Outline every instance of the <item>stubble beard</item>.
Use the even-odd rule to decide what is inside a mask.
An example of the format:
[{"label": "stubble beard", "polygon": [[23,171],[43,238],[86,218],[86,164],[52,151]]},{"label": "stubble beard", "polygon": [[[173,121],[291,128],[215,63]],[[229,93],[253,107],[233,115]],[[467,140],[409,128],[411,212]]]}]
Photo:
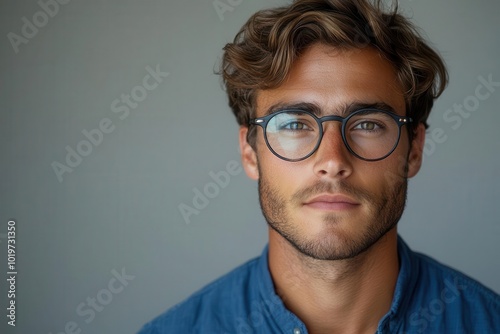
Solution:
[{"label": "stubble beard", "polygon": [[[397,225],[403,213],[407,196],[407,176],[397,176],[391,175],[391,186],[379,196],[364,190],[355,188],[344,181],[339,181],[334,184],[321,181],[292,195],[288,202],[278,189],[274,188],[259,168],[259,201],[264,216],[269,226],[279,234],[297,250],[304,255],[319,260],[343,260],[353,258],[366,251]],[[361,233],[354,236],[343,233],[326,233],[312,239],[300,231],[307,229],[307,222],[297,222],[289,215],[287,204],[300,202],[300,200],[325,192],[335,193],[340,192],[352,196],[357,199],[364,205],[371,205],[368,224],[360,224],[365,230]],[[338,214],[324,214],[323,219],[326,224],[336,225],[342,218]]]}]

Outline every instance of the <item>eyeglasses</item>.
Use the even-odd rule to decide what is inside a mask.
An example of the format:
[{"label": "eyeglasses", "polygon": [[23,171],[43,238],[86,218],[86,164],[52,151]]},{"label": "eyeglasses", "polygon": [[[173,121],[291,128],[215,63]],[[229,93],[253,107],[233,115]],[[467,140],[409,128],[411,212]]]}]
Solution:
[{"label": "eyeglasses", "polygon": [[358,158],[367,161],[378,161],[386,158],[394,151],[399,142],[402,126],[414,121],[409,117],[403,117],[387,111],[369,108],[358,110],[345,117],[330,115],[319,118],[311,112],[297,109],[281,110],[260,118],[251,119],[248,124],[261,126],[264,131],[265,142],[272,153],[284,160],[293,162],[303,160],[311,156],[319,148],[324,132],[322,123],[329,121],[337,121],[342,123],[341,130],[342,139],[349,152]]}]

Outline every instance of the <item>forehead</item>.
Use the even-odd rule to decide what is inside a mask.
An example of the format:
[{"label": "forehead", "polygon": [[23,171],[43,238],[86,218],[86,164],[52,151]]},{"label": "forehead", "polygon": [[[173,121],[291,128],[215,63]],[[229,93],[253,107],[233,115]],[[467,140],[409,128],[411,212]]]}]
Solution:
[{"label": "forehead", "polygon": [[385,59],[374,48],[369,48],[340,51],[333,47],[321,44],[315,44],[308,49],[295,61],[287,78],[283,84],[276,88],[258,91],[256,97],[257,117],[263,116],[276,105],[283,106],[305,103],[316,105],[321,114],[341,114],[345,105],[360,104],[372,104],[383,103],[393,108],[397,114],[405,115],[405,104],[403,90],[399,82],[393,65]]}]

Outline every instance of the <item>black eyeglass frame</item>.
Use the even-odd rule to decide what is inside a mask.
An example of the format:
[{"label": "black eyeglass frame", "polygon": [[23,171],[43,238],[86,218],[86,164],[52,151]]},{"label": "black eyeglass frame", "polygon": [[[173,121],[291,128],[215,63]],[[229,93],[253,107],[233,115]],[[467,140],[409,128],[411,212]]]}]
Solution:
[{"label": "black eyeglass frame", "polygon": [[[323,127],[323,123],[327,121],[337,121],[342,123],[341,130],[342,141],[350,153],[361,160],[373,162],[383,160],[393,153],[399,143],[401,135],[401,127],[406,124],[412,123],[413,119],[410,117],[404,117],[385,110],[373,108],[364,108],[355,111],[346,117],[331,115],[324,116],[319,118],[311,112],[299,109],[286,109],[277,111],[263,117],[251,119],[249,121],[249,125],[257,125],[263,128],[266,145],[274,155],[283,160],[291,162],[297,162],[307,159],[315,153],[319,147],[322,141],[324,132]],[[364,158],[355,153],[349,145],[345,135],[345,128],[349,120],[355,115],[368,112],[368,111],[381,112],[390,116],[398,124],[398,134],[396,142],[390,151],[385,155],[379,158],[373,159]],[[310,115],[314,118],[320,131],[318,140],[313,150],[308,154],[302,158],[294,159],[287,158],[280,155],[271,147],[267,138],[267,126],[269,121],[278,114],[291,112],[298,112]]]}]

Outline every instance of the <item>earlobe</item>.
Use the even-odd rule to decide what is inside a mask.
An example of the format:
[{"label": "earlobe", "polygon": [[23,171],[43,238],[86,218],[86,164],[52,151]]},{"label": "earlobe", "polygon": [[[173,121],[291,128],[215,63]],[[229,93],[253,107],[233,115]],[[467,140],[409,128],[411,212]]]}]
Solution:
[{"label": "earlobe", "polygon": [[422,164],[423,158],[423,152],[425,141],[425,128],[424,124],[420,123],[417,128],[412,142],[410,151],[408,159],[408,177],[410,178],[416,175],[420,169]]},{"label": "earlobe", "polygon": [[259,176],[257,158],[256,154],[254,150],[248,142],[247,140],[248,126],[241,126],[239,130],[239,141],[241,156],[242,164],[248,177],[254,180],[258,180]]}]

